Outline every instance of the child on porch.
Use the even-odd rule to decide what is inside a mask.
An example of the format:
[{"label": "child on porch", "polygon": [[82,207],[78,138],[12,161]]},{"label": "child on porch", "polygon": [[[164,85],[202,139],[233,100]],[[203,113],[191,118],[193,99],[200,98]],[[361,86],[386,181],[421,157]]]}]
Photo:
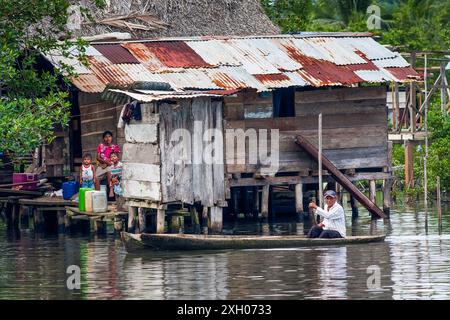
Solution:
[{"label": "child on porch", "polygon": [[114,152],[111,152],[110,156],[111,166],[109,166],[107,175],[108,179],[108,183],[110,188],[109,196],[112,197],[115,195],[117,200],[118,196],[122,196],[122,189],[120,185],[120,183],[122,175],[122,164],[119,160],[119,158],[118,153]]},{"label": "child on porch", "polygon": [[87,153],[83,155],[82,164],[80,170],[80,183],[82,188],[93,188],[97,189],[97,185],[98,183],[96,175],[96,171],[94,166],[92,163],[92,158],[91,154]]}]

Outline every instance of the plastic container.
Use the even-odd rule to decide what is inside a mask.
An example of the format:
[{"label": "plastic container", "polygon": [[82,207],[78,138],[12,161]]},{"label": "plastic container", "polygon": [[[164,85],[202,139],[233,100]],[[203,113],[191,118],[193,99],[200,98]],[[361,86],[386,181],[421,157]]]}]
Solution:
[{"label": "plastic container", "polygon": [[85,194],[85,212],[93,212],[93,199],[92,195],[94,191],[86,191]]},{"label": "plastic container", "polygon": [[79,186],[78,182],[74,181],[67,181],[69,182],[64,182],[62,185],[63,194],[63,198],[66,200],[70,200],[78,191]]},{"label": "plastic container", "polygon": [[[36,190],[38,185],[39,180],[38,179],[38,175],[33,173],[13,173],[13,183],[15,188],[19,187],[21,186],[20,190]],[[20,183],[24,183],[23,185]]]},{"label": "plastic container", "polygon": [[80,188],[79,191],[79,210],[85,212],[86,209],[85,204],[85,194],[87,191],[91,191],[94,189],[92,188]]},{"label": "plastic container", "polygon": [[108,207],[107,198],[106,192],[102,191],[92,191],[92,206],[93,212],[106,212]]}]

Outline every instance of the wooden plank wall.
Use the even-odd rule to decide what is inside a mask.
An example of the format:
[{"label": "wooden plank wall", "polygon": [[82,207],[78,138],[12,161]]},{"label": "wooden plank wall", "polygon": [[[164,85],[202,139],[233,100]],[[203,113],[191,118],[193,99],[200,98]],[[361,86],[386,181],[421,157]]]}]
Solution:
[{"label": "wooden plank wall", "polygon": [[[206,130],[216,128],[222,133],[222,101],[213,101],[209,98],[198,98],[188,100],[181,100],[176,104],[161,104],[160,109],[160,144],[162,169],[161,174],[162,194],[163,202],[181,201],[190,204],[200,202],[206,206],[221,205],[225,199],[224,171],[223,162],[223,147],[216,156],[221,159],[220,163],[208,163],[201,160],[206,146],[210,144],[202,139]],[[188,137],[173,141],[173,132],[178,129],[185,129]]]},{"label": "wooden plank wall", "polygon": [[122,182],[124,197],[128,199],[149,200],[161,202],[161,167],[160,152],[158,144],[158,137],[159,115],[154,113],[155,109],[153,104],[141,104],[142,121],[131,120],[129,124],[125,126],[124,135],[125,142],[123,146],[122,160],[123,162],[123,173]]},{"label": "wooden plank wall", "polygon": [[[364,88],[345,88],[305,91],[296,92],[296,97],[295,101],[296,117],[264,119],[253,119],[245,118],[243,111],[244,105],[241,101],[249,101],[244,97],[236,97],[234,101],[228,98],[225,105],[225,129],[280,129],[280,167],[279,172],[293,172],[306,169],[313,170],[317,168],[316,164],[295,144],[294,139],[297,134],[302,134],[317,146],[318,142],[317,132],[318,122],[317,117],[319,113],[323,113],[323,142],[324,154],[340,169],[366,168],[383,167],[387,165],[387,128],[386,87],[368,87]],[[226,168],[228,173],[255,172],[260,165],[236,165],[227,162]],[[227,103],[231,101],[231,109]]]},{"label": "wooden plank wall", "polygon": [[102,142],[102,136],[103,132],[108,130],[112,132],[114,136],[114,143],[118,143],[120,149],[124,142],[124,136],[123,131],[117,129],[117,125],[120,113],[123,106],[120,105],[116,106],[111,102],[102,100],[100,94],[85,93],[81,92],[79,94],[79,100],[81,132],[82,147],[83,153],[90,152],[95,159],[95,155],[98,144]]}]

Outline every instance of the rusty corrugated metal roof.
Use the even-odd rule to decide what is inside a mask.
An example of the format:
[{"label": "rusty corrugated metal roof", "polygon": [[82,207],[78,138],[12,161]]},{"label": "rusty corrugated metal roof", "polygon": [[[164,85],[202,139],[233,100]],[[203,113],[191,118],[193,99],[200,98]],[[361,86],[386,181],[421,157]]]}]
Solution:
[{"label": "rusty corrugated metal roof", "polygon": [[99,93],[104,91],[106,87],[106,85],[95,75],[91,73],[87,73],[89,74],[80,74],[75,77],[71,78],[72,83],[75,87],[84,92]]},{"label": "rusty corrugated metal roof", "polygon": [[[92,73],[92,77],[82,76],[83,81],[88,81],[89,85],[79,80],[73,84],[83,91],[97,90],[109,84],[116,86],[127,86],[136,81],[165,82],[175,90],[235,90],[250,88],[260,91],[269,91],[275,88],[298,86],[349,86],[365,82],[408,81],[419,76],[398,53],[392,52],[365,34],[304,33],[299,35],[260,36],[248,37],[201,37],[170,39],[147,39],[115,42],[93,43],[86,52],[90,64],[89,69],[78,68],[80,75]],[[100,82],[96,87],[92,82],[96,80]]]}]

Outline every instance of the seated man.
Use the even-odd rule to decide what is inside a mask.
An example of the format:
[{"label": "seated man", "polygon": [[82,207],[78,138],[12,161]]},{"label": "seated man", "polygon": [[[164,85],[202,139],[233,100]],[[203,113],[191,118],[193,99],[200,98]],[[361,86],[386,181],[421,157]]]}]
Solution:
[{"label": "seated man", "polygon": [[309,208],[316,209],[317,214],[323,217],[323,221],[320,223],[312,227],[307,236],[309,238],[344,238],[346,234],[345,216],[343,207],[337,203],[336,195],[335,191],[331,190],[327,190],[324,195],[325,203],[325,209],[319,208],[316,204],[312,202],[309,204]]}]

